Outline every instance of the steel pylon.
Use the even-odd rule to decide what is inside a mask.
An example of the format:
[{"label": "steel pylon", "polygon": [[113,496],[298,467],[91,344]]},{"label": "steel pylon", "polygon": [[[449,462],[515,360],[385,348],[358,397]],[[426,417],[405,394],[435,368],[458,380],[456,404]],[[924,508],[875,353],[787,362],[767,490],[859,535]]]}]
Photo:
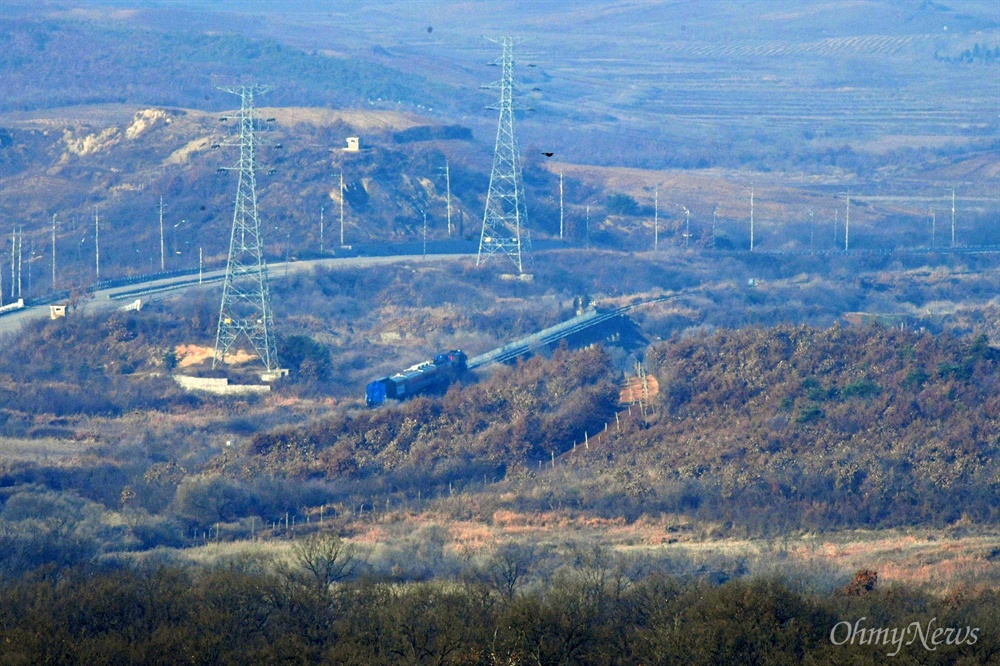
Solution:
[{"label": "steel pylon", "polygon": [[499,103],[488,107],[500,111],[494,158],[484,215],[480,244],[477,259],[477,267],[497,255],[503,255],[515,265],[521,275],[530,264],[530,248],[526,238],[522,240],[522,233],[527,223],[527,213],[525,203],[520,157],[515,132],[513,94],[514,40],[507,36],[494,41],[502,45],[503,53],[501,59],[492,63],[502,68],[501,80],[484,87],[500,90]]},{"label": "steel pylon", "polygon": [[253,110],[255,94],[267,92],[268,88],[256,84],[222,89],[241,97],[241,107],[238,120],[240,156],[238,165],[228,168],[239,173],[226,275],[223,290],[213,364],[224,363],[234,344],[243,336],[269,371],[276,370],[278,365],[270,301],[268,273],[264,252],[264,243],[258,214],[255,171],[256,121]]}]

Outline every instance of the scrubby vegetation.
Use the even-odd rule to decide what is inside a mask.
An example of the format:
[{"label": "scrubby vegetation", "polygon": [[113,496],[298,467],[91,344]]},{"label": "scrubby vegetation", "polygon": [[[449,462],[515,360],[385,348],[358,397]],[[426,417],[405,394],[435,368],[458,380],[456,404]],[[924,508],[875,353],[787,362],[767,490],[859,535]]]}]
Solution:
[{"label": "scrubby vegetation", "polygon": [[[460,263],[403,264],[293,274],[273,284],[281,321],[280,356],[293,373],[271,399],[231,400],[182,393],[166,374],[178,361],[175,344],[213,344],[217,296],[209,292],[127,313],[44,322],[4,339],[0,363],[0,429],[13,452],[41,447],[53,456],[19,454],[3,463],[8,496],[21,492],[66,492],[97,504],[87,509],[118,514],[128,505],[136,525],[122,537],[94,537],[111,551],[190,543],[211,529],[234,538],[319,505],[346,512],[472,491],[484,500],[476,510],[486,518],[498,510],[533,511],[552,507],[632,520],[666,511],[754,535],[801,529],[991,523],[996,517],[994,400],[996,354],[981,335],[996,335],[987,256],[947,257],[930,267],[896,258],[724,256],[710,266],[698,256],[630,257],[631,271],[620,270],[621,254],[566,250],[538,256],[535,283],[508,283]],[[377,411],[359,410],[365,382],[452,347],[477,353],[570,316],[573,298],[603,293],[614,306],[671,289],[687,289],[681,298],[632,313],[654,344],[645,355],[662,391],[631,416],[615,403],[622,370],[631,372],[636,358],[619,349],[558,352],[484,375],[468,376],[448,392]],[[827,327],[851,310],[901,312],[891,317],[858,317],[928,330]],[[947,313],[938,318],[919,314],[932,306]],[[589,435],[591,449],[571,451]],[[788,322],[808,322],[817,328],[789,327]],[[932,335],[944,327],[957,334]]]},{"label": "scrubby vegetation", "polygon": [[276,103],[291,105],[354,105],[377,99],[425,103],[436,98],[446,105],[447,97],[430,94],[420,79],[368,61],[308,53],[273,40],[255,39],[236,34],[198,34],[172,30],[170,25],[146,30],[77,20],[10,18],[0,46],[5,85],[10,94],[8,108],[25,109],[57,107],[106,102],[223,108],[231,103],[227,95],[213,86],[213,78],[227,80],[247,76],[283,82],[275,94]]},{"label": "scrubby vegetation", "polygon": [[158,317],[137,317],[127,313],[115,313],[108,317],[96,319],[77,317],[54,322],[35,323],[5,344],[0,363],[0,431],[11,436],[22,436],[30,432],[32,415],[47,414],[59,417],[81,414],[116,416],[135,410],[155,410],[198,406],[198,399],[182,393],[167,375],[169,354],[173,346],[196,334],[201,335],[208,321],[206,312],[194,311],[189,319]]},{"label": "scrubby vegetation", "polygon": [[[643,572],[640,563],[599,550],[578,553],[578,560],[559,569],[549,582],[533,581],[525,564],[510,553],[498,553],[480,567],[467,569],[457,582],[398,585],[372,579],[333,584],[344,571],[345,554],[335,551],[332,568],[329,550],[299,550],[292,564],[275,568],[262,561],[245,560],[223,567],[192,572],[169,567],[70,570],[58,576],[45,572],[0,585],[0,640],[4,645],[2,663],[109,663],[112,657],[130,662],[186,664],[311,663],[482,665],[531,663],[548,664],[816,664],[881,663],[894,653],[899,659],[927,664],[991,663],[1000,630],[1000,600],[995,592],[965,590],[948,599],[933,598],[905,588],[880,590],[869,584],[871,572],[859,572],[862,584],[842,592],[809,593],[788,581],[765,579],[716,584]],[[917,621],[923,630],[933,617],[932,627],[958,630],[929,651],[920,642],[858,641],[835,645],[830,632],[839,622],[860,623],[863,629],[904,628]],[[845,640],[843,625],[835,640]]]},{"label": "scrubby vegetation", "polygon": [[487,379],[471,386],[454,385],[443,398],[416,398],[397,407],[361,412],[343,413],[303,428],[294,428],[255,435],[247,448],[247,458],[234,465],[231,459],[224,461],[227,468],[237,467],[249,479],[265,474],[303,478],[343,479],[377,477],[392,487],[434,487],[436,481],[478,476],[486,470],[490,478],[524,470],[538,461],[563,453],[588,430],[593,432],[613,416],[619,391],[607,356],[597,348],[577,352],[559,351],[550,359],[537,359],[500,369]]},{"label": "scrubby vegetation", "polygon": [[[825,629],[878,597],[884,617],[910,621],[951,593],[964,595],[954,614],[994,603],[979,590],[996,584],[997,404],[992,395],[1000,359],[983,334],[994,334],[988,257],[942,258],[932,267],[891,258],[720,256],[710,269],[698,256],[631,257],[632,270],[620,271],[620,254],[566,250],[539,257],[535,283],[507,283],[462,264],[405,264],[293,274],[273,284],[284,325],[278,347],[293,375],[267,398],[227,399],[181,393],[166,374],[181,363],[174,344],[211,345],[218,297],[210,292],[129,312],[40,322],[3,339],[0,490],[0,568],[17,617],[0,628],[27,637],[31,621],[62,626],[63,643],[19,642],[29,651],[67,645],[63,660],[84,660],[107,639],[140,660],[153,643],[174,651],[174,634],[205,655],[231,653],[221,631],[185,631],[188,625],[230,621],[229,590],[261,614],[238,639],[248,660],[308,648],[311,659],[346,659],[420,662],[395,633],[400,608],[421,608],[424,636],[455,633],[455,613],[479,619],[441,662],[535,655],[568,663],[614,663],[615,655],[690,655],[792,654],[832,660],[864,657],[857,646],[833,653]],[[601,293],[607,306],[683,288],[683,297],[633,311],[652,343],[642,358],[660,391],[632,407],[617,404],[623,371],[634,372],[636,357],[618,348],[563,349],[465,378],[445,392],[374,410],[359,407],[364,381],[456,345],[474,353],[570,316],[573,302]],[[130,589],[163,589],[167,615],[137,608],[132,591],[119,597],[142,628],[45,616],[44,598],[78,599],[115,586]],[[775,616],[759,617],[767,643],[730,645],[696,628],[727,622],[711,600],[747,598],[776,589]],[[575,630],[593,544],[638,558],[623,565],[622,586]],[[892,563],[887,581],[911,580],[915,589],[869,593],[875,577],[861,577],[847,598],[843,555],[815,558],[845,539],[855,544],[852,568]],[[338,534],[357,566],[294,564],[294,552],[317,534]],[[829,325],[847,312],[868,309],[901,315],[850,315],[855,326]],[[322,593],[316,576],[326,570],[344,581]],[[671,589],[669,611],[642,605]],[[920,309],[951,302],[943,317],[920,317]],[[788,584],[762,582],[773,574],[797,574]],[[567,630],[577,647],[560,653]],[[259,554],[226,560],[226,550]],[[610,635],[627,647],[608,653]]]},{"label": "scrubby vegetation", "polygon": [[[949,524],[962,520],[985,524],[997,521],[997,403],[994,394],[1000,356],[982,337],[972,341],[876,327],[820,329],[782,327],[718,332],[655,345],[647,357],[662,390],[642,408],[644,414],[602,434],[606,423],[615,423],[616,390],[608,358],[594,350],[557,354],[550,360],[536,359],[502,371],[472,387],[454,387],[444,398],[422,398],[394,408],[339,416],[313,425],[254,436],[244,459],[226,458],[224,467],[251,478],[264,473],[301,478],[382,479],[385,492],[411,493],[414,488],[481,474],[525,473],[536,463],[566,453],[563,482],[545,499],[609,516],[667,512],[720,521],[753,535],[793,529]],[[601,433],[589,453],[570,449],[587,434]],[[513,505],[529,510],[533,503],[522,496]]]}]

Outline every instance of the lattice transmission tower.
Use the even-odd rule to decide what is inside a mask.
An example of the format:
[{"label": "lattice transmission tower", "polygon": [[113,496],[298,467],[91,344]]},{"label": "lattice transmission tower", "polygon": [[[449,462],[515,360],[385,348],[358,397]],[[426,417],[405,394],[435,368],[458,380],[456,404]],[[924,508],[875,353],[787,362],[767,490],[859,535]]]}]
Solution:
[{"label": "lattice transmission tower", "polygon": [[278,369],[278,365],[270,301],[268,273],[264,253],[264,244],[258,213],[255,169],[258,123],[253,111],[255,95],[266,93],[270,88],[258,85],[246,85],[221,89],[241,97],[241,108],[238,116],[240,157],[237,166],[224,168],[239,173],[226,275],[223,289],[213,365],[226,362],[226,356],[241,337],[246,339],[270,373]]},{"label": "lattice transmission tower", "polygon": [[498,89],[500,93],[499,103],[487,107],[499,111],[499,118],[494,158],[486,204],[477,261],[477,267],[497,255],[503,255],[516,266],[518,274],[525,275],[525,269],[530,266],[530,246],[527,238],[522,239],[522,232],[528,223],[522,179],[521,162],[515,132],[513,89],[513,77],[514,61],[513,52],[514,40],[509,37],[503,37],[493,42],[502,44],[503,56],[493,64],[501,67],[501,79],[483,88]]}]

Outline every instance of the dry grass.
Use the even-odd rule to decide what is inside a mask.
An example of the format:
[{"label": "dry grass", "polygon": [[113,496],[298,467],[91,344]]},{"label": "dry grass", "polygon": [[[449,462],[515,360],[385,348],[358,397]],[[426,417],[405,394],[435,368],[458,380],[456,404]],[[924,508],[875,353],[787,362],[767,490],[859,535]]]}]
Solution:
[{"label": "dry grass", "polygon": [[[322,529],[332,529],[358,547],[363,556],[378,559],[385,554],[420,541],[429,529],[444,535],[443,553],[457,561],[470,561],[488,556],[504,543],[523,543],[566,555],[574,548],[599,544],[620,554],[697,568],[741,561],[749,575],[783,575],[800,579],[812,579],[815,590],[839,584],[864,567],[878,571],[880,586],[911,585],[937,595],[946,595],[958,588],[995,587],[1000,581],[1000,531],[969,531],[959,526],[944,532],[930,529],[831,532],[820,534],[803,534],[774,539],[713,537],[720,531],[717,525],[697,524],[681,516],[645,517],[633,523],[567,511],[521,512],[500,509],[487,518],[455,519],[440,510],[411,511],[406,509],[339,520]],[[202,546],[182,549],[162,549],[127,556],[136,562],[169,559],[183,565],[209,567],[244,561],[267,567],[290,562],[293,540],[283,535],[225,542],[209,542]],[[292,533],[299,536],[319,527],[315,523],[311,527],[301,526]]]},{"label": "dry grass", "polygon": [[[210,359],[214,356],[214,349],[210,347],[193,344],[182,344],[175,347],[175,353],[178,360],[178,366],[182,368],[200,364]],[[229,364],[244,364],[255,360],[259,357],[242,349],[238,349],[235,353],[227,356],[225,362]]]},{"label": "dry grass", "polygon": [[340,120],[359,131],[371,131],[402,130],[421,124],[416,116],[392,111],[352,110],[338,110],[309,107],[265,107],[258,109],[261,116],[274,117],[280,125],[290,125],[304,123],[319,126],[331,126]]},{"label": "dry grass", "polygon": [[664,229],[683,220],[682,205],[692,210],[692,220],[699,219],[703,222],[715,211],[722,225],[728,220],[743,220],[749,217],[751,182],[755,191],[755,208],[758,221],[765,227],[772,222],[806,221],[808,209],[837,208],[843,204],[836,198],[814,192],[816,187],[833,183],[835,179],[829,176],[725,170],[716,168],[653,170],[619,167],[605,167],[564,163],[547,163],[547,169],[553,173],[561,173],[607,192],[625,193],[635,198],[641,205],[652,206],[654,202],[654,187],[659,191],[660,221]]},{"label": "dry grass", "polygon": [[0,442],[0,458],[6,462],[21,461],[31,461],[43,463],[62,463],[75,459],[88,450],[90,443],[73,440],[53,438],[42,438],[34,439],[1,437]]},{"label": "dry grass", "polygon": [[291,561],[292,557],[292,540],[249,540],[226,542],[210,542],[202,546],[190,548],[159,548],[149,551],[114,555],[118,559],[126,559],[136,564],[168,561],[183,566],[202,568],[211,568],[237,562],[252,562],[265,568]]},{"label": "dry grass", "polygon": [[346,531],[354,535],[351,540],[369,547],[387,546],[430,525],[441,525],[450,536],[444,551],[464,556],[487,554],[507,541],[553,546],[560,551],[573,544],[601,544],[624,554],[655,556],[698,562],[718,560],[745,560],[751,574],[788,573],[806,571],[838,572],[843,578],[862,568],[875,569],[882,585],[911,584],[936,594],[944,594],[960,585],[994,585],[1000,578],[1000,532],[965,533],[960,527],[948,533],[927,529],[866,531],[862,530],[798,535],[777,539],[712,538],[718,526],[695,524],[680,515],[645,518],[630,524],[623,519],[608,519],[563,511],[524,513],[499,509],[487,520],[454,520],[431,510],[419,513],[401,512],[349,524]]}]

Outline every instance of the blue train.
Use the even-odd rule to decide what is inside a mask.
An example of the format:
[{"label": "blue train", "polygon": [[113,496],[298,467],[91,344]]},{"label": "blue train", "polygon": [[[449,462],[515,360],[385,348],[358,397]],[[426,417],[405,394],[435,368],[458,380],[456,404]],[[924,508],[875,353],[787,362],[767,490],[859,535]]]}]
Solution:
[{"label": "blue train", "polygon": [[369,383],[366,388],[366,404],[371,407],[384,403],[387,398],[401,400],[427,390],[445,385],[466,371],[467,355],[460,350],[451,350],[436,355],[433,360],[420,363],[394,375],[377,379]]}]

